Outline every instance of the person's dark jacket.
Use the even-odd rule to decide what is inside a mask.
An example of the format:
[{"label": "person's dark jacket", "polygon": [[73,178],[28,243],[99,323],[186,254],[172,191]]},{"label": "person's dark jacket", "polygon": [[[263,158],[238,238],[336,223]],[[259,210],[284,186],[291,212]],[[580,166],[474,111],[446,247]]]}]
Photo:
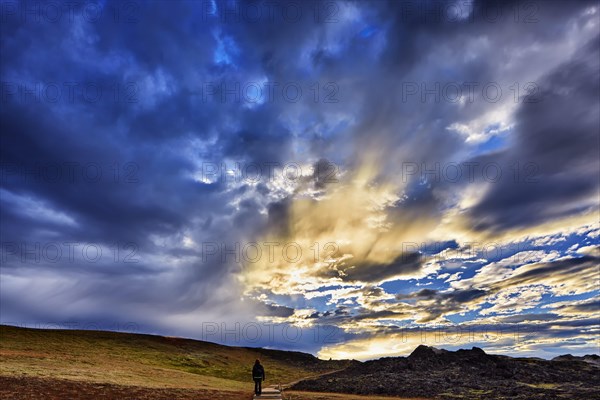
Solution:
[{"label": "person's dark jacket", "polygon": [[265,372],[263,366],[260,364],[255,364],[252,371],[253,379],[260,379],[265,380]]}]

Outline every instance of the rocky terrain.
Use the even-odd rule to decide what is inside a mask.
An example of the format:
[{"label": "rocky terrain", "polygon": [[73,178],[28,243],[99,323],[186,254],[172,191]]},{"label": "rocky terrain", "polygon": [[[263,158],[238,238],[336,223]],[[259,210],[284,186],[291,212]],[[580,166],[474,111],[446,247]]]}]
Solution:
[{"label": "rocky terrain", "polygon": [[293,386],[293,390],[348,393],[354,394],[387,395],[444,399],[464,398],[469,399],[600,399],[600,368],[597,362],[600,357],[593,355],[578,357],[568,355],[558,357],[551,361],[534,358],[515,358],[504,356],[486,354],[482,349],[475,347],[469,350],[447,351],[421,345],[414,350],[409,357],[390,357],[353,365],[341,371],[318,378],[302,381]]},{"label": "rocky terrain", "polygon": [[218,344],[182,338],[100,331],[56,330],[31,329],[0,325],[0,399],[86,399],[90,398],[147,399],[251,399],[253,386],[250,376],[250,368],[256,358],[260,358],[267,369],[267,384],[282,384],[286,389],[284,398],[299,400],[339,400],[397,398],[482,399],[600,399],[600,368],[598,355],[575,356],[567,354],[548,360],[490,355],[478,348],[453,352],[425,346],[418,346],[409,357],[391,357],[362,363],[354,360],[325,361],[305,353],[257,348],[223,346]]}]

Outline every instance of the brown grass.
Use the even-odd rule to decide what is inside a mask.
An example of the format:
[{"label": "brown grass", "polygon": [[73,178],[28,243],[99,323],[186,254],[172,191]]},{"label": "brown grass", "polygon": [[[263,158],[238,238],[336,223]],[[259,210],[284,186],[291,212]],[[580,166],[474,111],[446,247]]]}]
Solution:
[{"label": "brown grass", "polygon": [[153,388],[137,386],[118,385],[103,383],[80,382],[62,379],[51,378],[15,377],[0,376],[0,398],[4,400],[23,399],[34,399],[57,400],[72,399],[70,400],[107,399],[168,400],[251,400],[253,391],[226,391],[199,389]]},{"label": "brown grass", "polygon": [[[299,379],[316,373],[310,368],[316,366],[271,357],[253,349],[223,346],[207,342],[157,336],[94,331],[42,330],[0,326],[0,375],[7,376],[63,379],[77,381],[158,388],[209,389],[240,391],[252,386],[251,369],[255,359],[260,357],[267,370],[267,384],[279,384]],[[324,366],[320,362],[317,367],[329,371],[335,368]]]},{"label": "brown grass", "polygon": [[[343,367],[343,363],[318,361],[308,362],[296,353],[275,353],[264,350],[223,346],[212,343],[178,338],[96,331],[52,330],[27,329],[0,325],[0,399],[93,399],[236,400],[251,400],[253,387],[250,371],[254,360],[259,357],[265,366],[267,373],[266,385],[290,383],[307,377],[338,370]],[[396,397],[380,397],[285,391],[285,399],[300,400],[379,400],[400,399]]]}]

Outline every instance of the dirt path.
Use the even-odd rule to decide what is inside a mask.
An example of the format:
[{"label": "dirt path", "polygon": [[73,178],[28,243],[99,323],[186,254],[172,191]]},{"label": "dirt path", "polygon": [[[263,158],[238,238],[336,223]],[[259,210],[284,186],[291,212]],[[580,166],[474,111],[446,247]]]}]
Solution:
[{"label": "dirt path", "polygon": [[344,369],[338,369],[340,370],[336,370],[314,375],[304,377],[298,380],[284,384],[281,385],[282,389],[287,389],[299,382],[305,380],[330,375],[341,371]]}]

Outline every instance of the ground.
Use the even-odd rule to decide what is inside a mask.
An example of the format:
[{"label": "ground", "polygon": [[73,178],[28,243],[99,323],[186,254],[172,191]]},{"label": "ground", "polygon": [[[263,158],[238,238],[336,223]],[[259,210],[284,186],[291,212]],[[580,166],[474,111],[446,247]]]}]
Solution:
[{"label": "ground", "polygon": [[[267,385],[288,383],[338,370],[346,366],[348,362],[324,361],[307,354],[225,346],[187,339],[111,332],[26,329],[0,325],[0,396],[1,400],[16,399],[93,399],[238,400],[248,400],[252,398],[253,384],[250,371],[255,359],[260,358],[267,369]],[[303,400],[341,400],[376,399],[370,396],[356,396],[318,393],[286,392],[284,399]]]},{"label": "ground", "polygon": [[[0,376],[0,397],[4,400],[38,399],[43,398],[47,400],[62,400],[66,398],[74,400],[95,399],[117,399],[160,400],[250,400],[252,396],[252,390],[236,391],[228,391],[197,389],[159,388],[138,386],[116,385],[112,384],[75,381],[63,379],[27,377],[14,377]],[[294,391],[284,391],[284,400],[387,400],[402,399],[397,397],[359,396],[343,394],[317,393]],[[405,400],[421,400],[416,398],[412,399],[401,398]]]}]

